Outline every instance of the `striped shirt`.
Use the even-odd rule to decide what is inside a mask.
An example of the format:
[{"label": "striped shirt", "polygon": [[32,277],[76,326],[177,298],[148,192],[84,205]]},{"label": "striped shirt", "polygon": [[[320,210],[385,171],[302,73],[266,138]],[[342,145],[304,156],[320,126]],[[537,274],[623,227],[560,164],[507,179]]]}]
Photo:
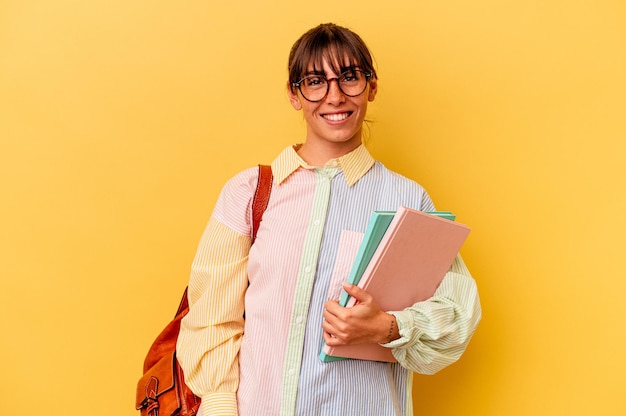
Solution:
[{"label": "striped shirt", "polygon": [[398,364],[355,360],[324,363],[317,358],[323,343],[322,317],[324,304],[329,298],[336,298],[341,282],[336,275],[346,268],[346,256],[360,240],[353,235],[363,235],[372,210],[396,210],[401,205],[424,211],[435,210],[431,200],[420,185],[388,169],[373,159],[363,145],[353,151],[320,167],[309,166],[296,153],[296,147],[287,147],[272,164],[274,182],[268,206],[264,214],[255,243],[251,245],[251,202],[258,178],[256,168],[247,169],[229,180],[223,189],[201,240],[193,263],[189,286],[190,313],[183,319],[177,347],[177,354],[190,388],[201,397],[203,415],[303,415],[384,416],[412,415],[412,372],[431,374],[456,361],[464,350],[482,315],[475,283],[461,259],[457,258],[432,298],[401,311],[390,311],[397,319],[400,338],[383,346],[391,348]]}]

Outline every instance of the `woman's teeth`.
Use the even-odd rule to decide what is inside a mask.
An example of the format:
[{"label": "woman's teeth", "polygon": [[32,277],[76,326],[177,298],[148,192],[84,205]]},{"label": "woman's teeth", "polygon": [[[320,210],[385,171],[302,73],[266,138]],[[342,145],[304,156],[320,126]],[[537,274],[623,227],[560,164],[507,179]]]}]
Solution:
[{"label": "woman's teeth", "polygon": [[339,114],[327,114],[323,116],[325,118],[331,121],[340,121],[346,119],[349,115],[349,113],[341,113]]}]

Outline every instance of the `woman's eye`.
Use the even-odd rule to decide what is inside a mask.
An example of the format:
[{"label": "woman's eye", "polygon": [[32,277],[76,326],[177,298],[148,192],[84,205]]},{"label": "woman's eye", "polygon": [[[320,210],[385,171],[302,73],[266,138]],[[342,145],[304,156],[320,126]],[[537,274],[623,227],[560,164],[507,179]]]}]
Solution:
[{"label": "woman's eye", "polygon": [[323,85],[324,81],[325,80],[321,77],[308,77],[310,78],[306,78],[305,83],[306,86],[310,87],[314,87],[318,86]]},{"label": "woman's eye", "polygon": [[343,74],[342,73],[342,77],[341,77],[343,81],[350,82],[355,81],[359,79],[358,72],[352,71],[350,71]]}]

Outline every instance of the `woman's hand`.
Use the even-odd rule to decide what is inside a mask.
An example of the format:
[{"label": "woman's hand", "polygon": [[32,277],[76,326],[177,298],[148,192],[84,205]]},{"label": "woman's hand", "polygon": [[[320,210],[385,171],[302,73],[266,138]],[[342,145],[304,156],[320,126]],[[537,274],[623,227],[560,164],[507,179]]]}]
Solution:
[{"label": "woman's hand", "polygon": [[332,346],[371,343],[385,343],[390,342],[400,337],[394,316],[381,310],[371,295],[364,290],[348,283],[344,283],[343,287],[349,295],[355,298],[357,302],[353,307],[347,308],[340,306],[336,300],[326,302],[323,316],[325,320],[322,325],[324,332],[324,339],[327,345]]}]

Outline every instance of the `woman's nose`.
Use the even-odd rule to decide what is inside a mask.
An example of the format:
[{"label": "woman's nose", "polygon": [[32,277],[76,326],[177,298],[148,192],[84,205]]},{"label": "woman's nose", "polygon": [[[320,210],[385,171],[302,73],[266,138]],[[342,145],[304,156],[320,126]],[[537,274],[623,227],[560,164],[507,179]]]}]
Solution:
[{"label": "woman's nose", "polygon": [[328,80],[328,91],[326,99],[328,102],[335,103],[340,103],[345,100],[345,96],[339,87],[339,82],[337,78],[333,78]]}]

